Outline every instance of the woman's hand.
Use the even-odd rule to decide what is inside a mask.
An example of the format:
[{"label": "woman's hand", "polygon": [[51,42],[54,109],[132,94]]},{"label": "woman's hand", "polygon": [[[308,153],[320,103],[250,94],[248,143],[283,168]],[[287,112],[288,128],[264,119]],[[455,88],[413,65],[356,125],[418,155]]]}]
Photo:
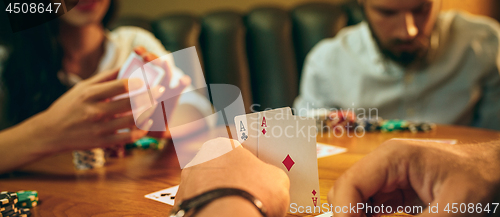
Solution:
[{"label": "woman's hand", "polygon": [[[58,99],[46,110],[30,118],[19,124],[0,132],[0,158],[3,162],[0,166],[0,173],[8,171],[45,156],[53,153],[70,150],[82,150],[100,147],[105,147],[130,143],[146,135],[153,122],[149,117],[152,111],[144,111],[144,116],[134,120],[131,110],[131,101],[129,97],[118,99],[112,99],[119,95],[138,89],[144,85],[141,79],[123,79],[117,80],[118,69],[113,71],[102,72],[77,84]],[[161,86],[152,87],[150,91],[133,96],[133,103],[147,104],[151,102],[150,96],[157,100],[166,89]],[[131,129],[127,132],[116,132],[121,129]]]},{"label": "woman's hand", "polygon": [[[126,98],[117,100],[110,100],[115,96],[126,93],[130,90],[138,89],[144,84],[140,79],[136,79],[128,81],[127,79],[116,80],[118,69],[101,73],[81,82],[76,85],[57,100],[45,111],[35,116],[29,123],[38,126],[35,132],[35,137],[47,144],[46,149],[50,152],[55,152],[67,150],[84,149],[130,143],[146,135],[147,131],[138,129],[131,113],[130,99]],[[144,127],[141,129],[148,129],[152,124],[152,120],[145,119],[137,123]],[[156,98],[161,94],[162,88],[157,88],[152,91]],[[147,93],[143,93],[142,96],[136,97],[137,101],[140,99],[149,100]],[[118,129],[130,128],[130,132],[117,133]]]},{"label": "woman's hand", "polygon": [[[242,189],[250,193],[263,202],[265,208],[269,217],[276,217],[285,215],[289,202],[289,180],[286,174],[280,169],[261,161],[247,150],[242,147],[238,141],[225,138],[218,138],[205,143],[191,163],[188,166],[195,162],[199,164],[183,169],[181,176],[181,183],[175,199],[176,203],[200,194],[209,190],[224,187],[230,187]],[[249,202],[241,200],[237,197],[229,197],[215,200],[202,210],[197,216],[252,216],[248,213],[258,213],[255,207],[248,206]],[[237,209],[246,207],[250,210],[245,211]]]},{"label": "woman's hand", "polygon": [[[185,75],[182,76],[176,86],[171,86],[171,82],[173,77],[173,69],[171,63],[165,59],[160,58],[156,55],[147,51],[144,47],[139,46],[134,49],[135,52],[142,57],[145,62],[150,62],[155,65],[160,67],[165,71],[165,75],[160,83],[164,88],[163,95],[159,97],[158,104],[154,105],[153,108],[148,109],[149,113],[153,115],[152,118],[156,122],[152,128],[152,132],[149,132],[148,135],[159,138],[171,138],[171,132],[168,125],[173,123],[174,126],[183,124],[185,123],[179,123],[179,117],[173,119],[174,113],[178,107],[178,101],[183,91],[191,84],[191,80],[189,76]],[[184,107],[183,110],[193,109]],[[180,135],[184,132],[177,133],[174,135]],[[147,115],[141,115],[141,117],[145,117]],[[195,126],[190,126],[191,130]],[[157,130],[161,128],[161,132]],[[164,120],[167,119],[168,123]],[[181,131],[185,131],[182,128]]]}]

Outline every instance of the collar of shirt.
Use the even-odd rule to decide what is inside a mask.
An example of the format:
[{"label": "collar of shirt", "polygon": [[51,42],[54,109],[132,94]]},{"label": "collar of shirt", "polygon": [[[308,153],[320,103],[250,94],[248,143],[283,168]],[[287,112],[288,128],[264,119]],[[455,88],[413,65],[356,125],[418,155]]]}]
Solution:
[{"label": "collar of shirt", "polygon": [[374,38],[367,22],[365,21],[361,22],[362,28],[362,40],[365,45],[363,51],[358,53],[363,55],[364,57],[371,66],[373,75],[384,76],[388,76],[402,78],[407,71],[413,71],[417,68],[424,68],[435,60],[445,50],[444,45],[449,33],[450,26],[454,16],[454,13],[441,13],[431,34],[430,41],[430,46],[428,51],[423,59],[420,63],[407,68],[402,66],[391,59],[386,57],[381,51],[377,43]]}]

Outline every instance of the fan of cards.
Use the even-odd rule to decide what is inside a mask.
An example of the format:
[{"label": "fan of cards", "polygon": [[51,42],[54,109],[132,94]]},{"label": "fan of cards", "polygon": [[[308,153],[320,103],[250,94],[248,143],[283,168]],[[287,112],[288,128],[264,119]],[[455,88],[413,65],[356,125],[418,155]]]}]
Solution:
[{"label": "fan of cards", "polygon": [[128,79],[137,78],[143,81],[147,85],[144,85],[139,89],[118,96],[114,98],[114,100],[126,98],[128,96],[133,96],[147,91],[148,87],[154,87],[159,85],[165,75],[164,69],[153,64],[145,63],[142,57],[134,52],[132,52],[129,56],[124,64],[121,68],[117,77],[117,79]]},{"label": "fan of cards", "polygon": [[[134,52],[131,52],[125,63],[122,66],[118,74],[117,79],[124,79],[139,78],[145,85],[140,88],[120,95],[113,98],[113,100],[117,100],[138,95],[139,94],[147,92],[148,88],[158,86],[165,75],[165,72],[162,68],[155,65],[144,62],[143,58]],[[105,157],[106,155],[104,150],[100,148],[95,148],[97,149],[73,151],[73,162],[76,169],[81,170],[93,169],[103,167],[105,163]],[[124,156],[125,147],[118,147],[107,151],[113,156]],[[123,129],[118,131],[119,133],[129,131],[129,129]],[[143,147],[143,145],[138,145],[138,147]],[[154,98],[149,100],[154,101]]]},{"label": "fan of cards", "polygon": [[271,164],[283,170],[288,176],[290,180],[290,203],[299,206],[315,206],[320,203],[319,198],[319,186],[316,141],[317,130],[315,124],[315,120],[311,118],[300,117],[292,115],[291,108],[278,109],[245,115],[236,116],[234,120],[238,139],[242,146],[247,149],[264,162]]}]

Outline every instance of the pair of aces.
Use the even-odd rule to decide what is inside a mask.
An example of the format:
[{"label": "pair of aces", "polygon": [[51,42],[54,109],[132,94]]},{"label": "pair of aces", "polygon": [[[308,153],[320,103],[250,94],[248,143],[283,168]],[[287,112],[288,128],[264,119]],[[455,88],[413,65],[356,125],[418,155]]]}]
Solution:
[{"label": "pair of aces", "polygon": [[288,176],[290,180],[290,203],[299,206],[319,206],[320,200],[316,141],[317,129],[314,120],[302,117],[292,115],[291,108],[285,108],[237,116],[235,118],[235,125],[238,139],[242,146],[251,152],[261,160],[282,169]]}]

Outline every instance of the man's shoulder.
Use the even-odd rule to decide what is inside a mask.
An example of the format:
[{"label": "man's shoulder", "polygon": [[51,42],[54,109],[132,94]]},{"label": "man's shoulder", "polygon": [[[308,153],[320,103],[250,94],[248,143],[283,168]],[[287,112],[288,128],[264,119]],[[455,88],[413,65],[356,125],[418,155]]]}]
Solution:
[{"label": "man's shoulder", "polygon": [[366,33],[369,29],[367,23],[363,22],[356,25],[346,27],[339,31],[335,37],[321,40],[318,44],[314,46],[310,53],[311,58],[332,57],[338,56],[340,54],[348,52],[349,53],[357,53],[357,51],[361,50],[361,46],[364,46],[364,38]]},{"label": "man's shoulder", "polygon": [[500,24],[495,19],[485,16],[475,15],[460,11],[448,11],[442,13],[441,17],[445,20],[451,21],[449,27],[449,32],[462,37],[466,37],[467,40],[471,40],[480,37],[484,39],[491,39],[498,40],[499,35],[500,31]]}]

